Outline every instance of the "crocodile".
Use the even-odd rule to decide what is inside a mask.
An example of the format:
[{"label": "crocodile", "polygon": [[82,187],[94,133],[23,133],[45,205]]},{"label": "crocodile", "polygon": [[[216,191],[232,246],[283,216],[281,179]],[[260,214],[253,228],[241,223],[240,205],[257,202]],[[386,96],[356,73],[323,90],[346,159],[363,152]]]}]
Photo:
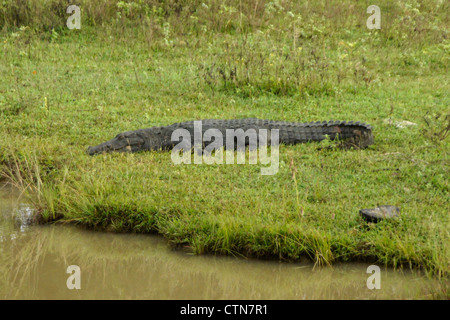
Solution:
[{"label": "crocodile", "polygon": [[[268,133],[275,129],[279,130],[279,144],[291,145],[313,141],[321,141],[328,138],[331,140],[338,140],[339,147],[346,149],[352,148],[359,149],[365,148],[374,143],[373,142],[372,126],[361,122],[345,121],[331,121],[300,123],[269,120],[263,120],[255,118],[249,118],[245,119],[222,120],[212,119],[201,120],[201,126],[202,134],[209,129],[215,129],[220,131],[225,138],[226,136],[226,130],[231,129],[235,130],[240,129],[246,130],[251,129],[259,130],[266,129]],[[120,133],[115,138],[95,146],[88,147],[87,152],[90,155],[112,152],[136,152],[158,150],[172,150],[180,141],[172,141],[172,135],[176,129],[184,129],[188,131],[192,138],[192,143],[194,143],[195,127],[195,121],[187,121],[165,126],[159,126]],[[222,146],[226,146],[225,142]]]}]

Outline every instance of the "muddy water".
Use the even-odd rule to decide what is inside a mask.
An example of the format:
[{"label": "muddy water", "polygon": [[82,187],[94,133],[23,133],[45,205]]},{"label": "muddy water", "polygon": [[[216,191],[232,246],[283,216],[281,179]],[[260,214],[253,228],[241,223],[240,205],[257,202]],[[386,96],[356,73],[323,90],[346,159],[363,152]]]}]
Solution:
[{"label": "muddy water", "polygon": [[[445,289],[442,282],[428,279],[416,273],[395,271],[381,267],[380,281],[381,289],[368,290],[367,279],[370,275],[366,273],[369,264],[344,264],[323,268],[316,268],[310,263],[282,263],[239,258],[211,256],[194,256],[182,251],[171,249],[162,237],[150,235],[118,234],[89,231],[72,226],[62,225],[39,226],[26,224],[34,211],[11,188],[3,187],[0,191],[0,299],[7,299],[431,299],[441,297]],[[71,274],[65,272],[71,264],[79,267],[79,282],[72,278],[68,285],[80,283],[81,289],[68,289],[67,282]]]}]

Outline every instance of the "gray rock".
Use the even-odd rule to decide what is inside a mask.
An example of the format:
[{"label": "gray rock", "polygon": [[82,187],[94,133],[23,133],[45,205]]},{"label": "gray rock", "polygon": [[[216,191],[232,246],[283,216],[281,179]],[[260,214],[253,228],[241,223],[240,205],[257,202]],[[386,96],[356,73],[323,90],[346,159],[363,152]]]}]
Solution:
[{"label": "gray rock", "polygon": [[381,206],[371,209],[362,209],[358,212],[361,214],[362,218],[369,222],[373,222],[376,223],[384,219],[389,219],[396,218],[400,216],[400,210],[398,207],[389,205],[381,205]]}]

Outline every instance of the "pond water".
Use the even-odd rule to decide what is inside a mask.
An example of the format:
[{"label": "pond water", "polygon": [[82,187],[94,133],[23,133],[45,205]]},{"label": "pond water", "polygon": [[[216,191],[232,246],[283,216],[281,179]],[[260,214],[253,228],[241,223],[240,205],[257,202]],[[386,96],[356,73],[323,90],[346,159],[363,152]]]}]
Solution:
[{"label": "pond water", "polygon": [[[370,263],[350,263],[318,268],[310,262],[290,263],[208,255],[196,256],[185,251],[172,249],[165,239],[156,235],[132,234],[120,234],[90,231],[71,225],[30,225],[29,221],[34,211],[12,187],[0,186],[0,299],[270,299],[425,299],[442,298],[447,289],[446,284],[409,271],[395,271],[380,265],[380,289],[368,289],[367,280],[372,274],[366,273]],[[77,265],[80,271],[67,274],[67,267]],[[68,285],[80,284],[80,289],[68,289]]]}]

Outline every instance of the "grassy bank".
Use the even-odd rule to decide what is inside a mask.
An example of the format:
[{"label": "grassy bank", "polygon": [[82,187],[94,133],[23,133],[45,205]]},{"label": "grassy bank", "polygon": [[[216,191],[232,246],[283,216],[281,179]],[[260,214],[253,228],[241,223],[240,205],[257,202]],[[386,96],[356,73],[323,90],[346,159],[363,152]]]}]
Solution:
[{"label": "grassy bank", "polygon": [[[103,0],[102,6],[81,2],[82,30],[68,30],[65,26],[67,14],[56,1],[34,3],[41,19],[18,8],[12,16],[14,1],[6,1],[1,10],[0,77],[0,157],[4,174],[33,191],[40,222],[71,221],[98,229],[122,232],[158,232],[174,243],[190,245],[196,253],[210,252],[297,260],[304,254],[321,264],[366,259],[393,266],[410,265],[438,275],[448,275],[449,265],[448,144],[448,71],[449,53],[447,4],[436,1],[381,1],[382,30],[367,30],[366,3],[312,1],[296,4],[280,1],[175,2],[138,1],[130,3]],[[362,151],[318,150],[317,144],[280,147],[280,171],[274,176],[260,176],[261,165],[173,165],[170,153],[114,154],[90,157],[85,154],[86,147],[108,140],[119,132],[201,118],[238,118],[253,117],[300,122],[335,119],[364,121],[374,126],[375,145]],[[380,204],[398,205],[403,213],[400,220],[368,226],[358,215],[359,209],[374,207]],[[416,125],[398,127],[400,121],[409,121]]]}]

